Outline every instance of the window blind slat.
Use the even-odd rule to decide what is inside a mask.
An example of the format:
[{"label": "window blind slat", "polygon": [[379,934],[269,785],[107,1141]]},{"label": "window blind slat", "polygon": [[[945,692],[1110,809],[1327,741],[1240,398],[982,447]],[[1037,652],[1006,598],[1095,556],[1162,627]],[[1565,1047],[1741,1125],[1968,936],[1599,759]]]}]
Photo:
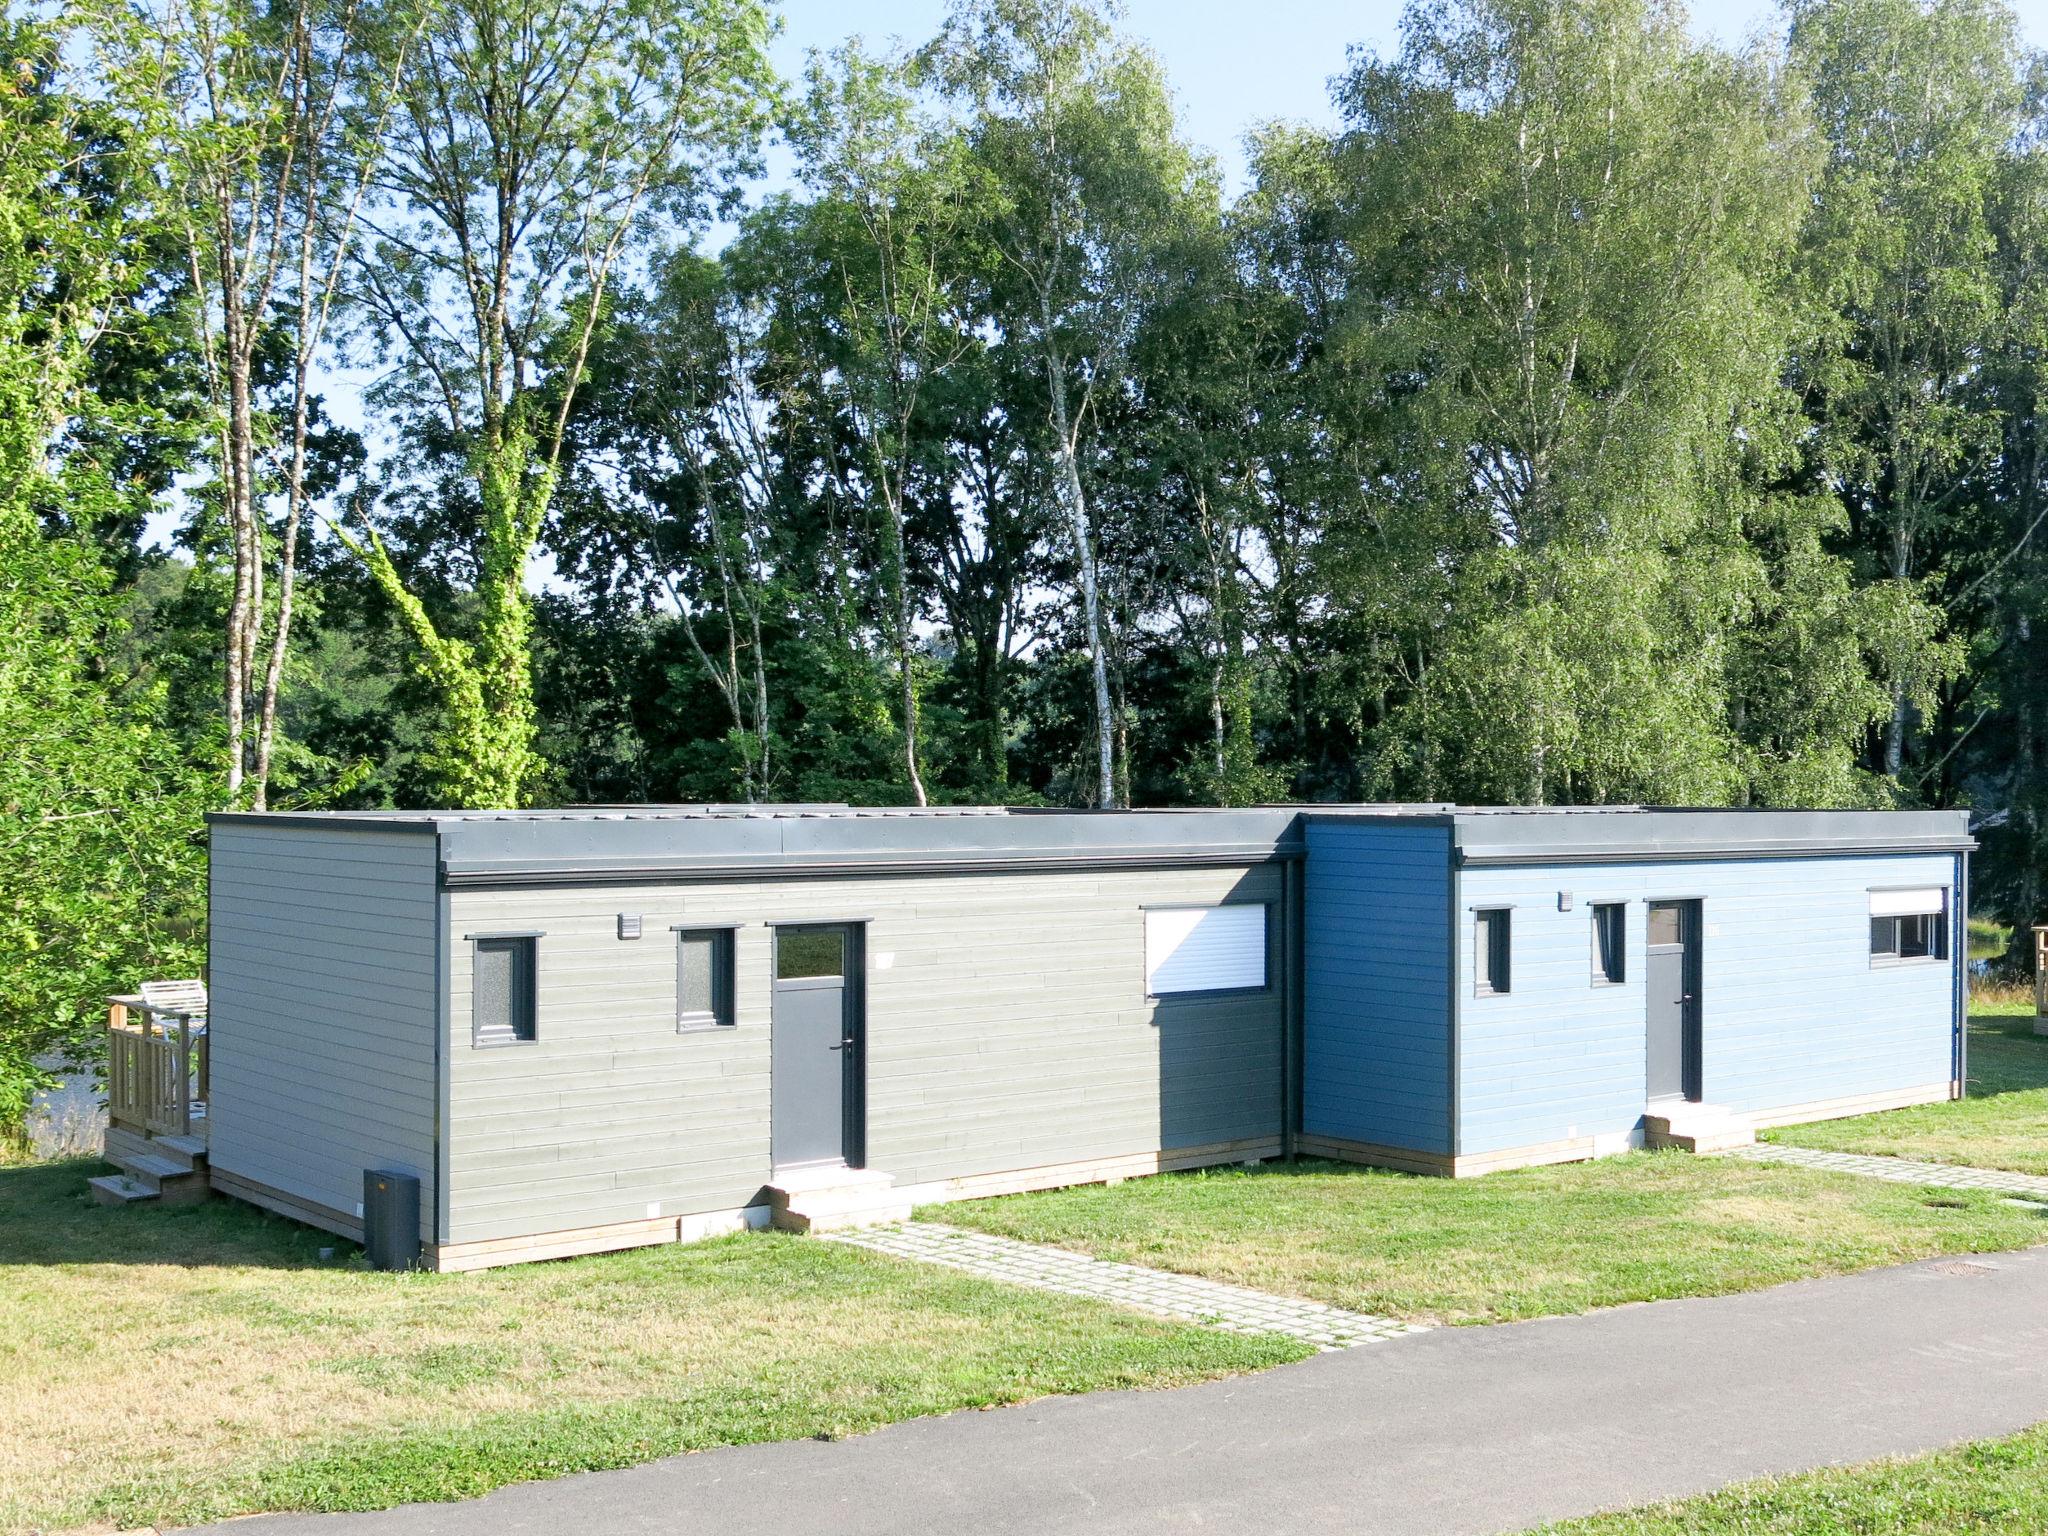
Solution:
[{"label": "window blind slat", "polygon": [[1267,908],[1264,904],[1242,903],[1211,908],[1154,910],[1146,913],[1146,987],[1149,995],[1262,988],[1267,984]]}]

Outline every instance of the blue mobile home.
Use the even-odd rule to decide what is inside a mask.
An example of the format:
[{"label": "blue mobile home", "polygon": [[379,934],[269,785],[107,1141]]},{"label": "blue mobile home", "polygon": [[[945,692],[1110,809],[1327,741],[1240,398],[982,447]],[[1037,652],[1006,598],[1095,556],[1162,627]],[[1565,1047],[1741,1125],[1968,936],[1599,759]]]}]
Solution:
[{"label": "blue mobile home", "polygon": [[1461,1175],[1616,1152],[1679,1124],[1719,1121],[1745,1135],[1765,1126],[1879,1110],[1959,1095],[1963,1076],[1967,813],[1385,808],[1305,812],[1303,1091],[1298,1149],[1419,1171]]},{"label": "blue mobile home", "polygon": [[[159,1106],[109,1144],[135,1176],[109,1193],[145,1196],[167,1157],[206,1162],[211,1187],[352,1237],[366,1234],[369,1177],[433,1267],[466,1268],[668,1241],[770,1220],[804,1229],[902,1215],[913,1204],[1305,1153],[1452,1176],[1665,1143],[1709,1150],[1751,1138],[1758,1126],[1940,1099],[1961,1088],[1965,813],[1295,807],[1156,811],[649,806],[550,811],[227,814],[212,819],[208,1102]],[[173,1146],[152,1137],[168,1123],[195,1126]]]}]

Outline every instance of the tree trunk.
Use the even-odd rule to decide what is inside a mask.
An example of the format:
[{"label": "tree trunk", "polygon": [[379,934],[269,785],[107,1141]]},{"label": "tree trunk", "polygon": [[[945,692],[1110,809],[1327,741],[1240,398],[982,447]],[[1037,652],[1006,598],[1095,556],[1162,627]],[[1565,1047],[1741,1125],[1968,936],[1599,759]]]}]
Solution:
[{"label": "tree trunk", "polygon": [[893,616],[900,687],[905,764],[916,806],[925,807],[929,802],[919,765],[919,713],[914,666],[907,564],[900,497],[893,491],[884,490],[890,521],[891,556],[894,567]]},{"label": "tree trunk", "polygon": [[227,795],[230,806],[239,805],[247,770],[246,709],[254,663],[256,632],[261,620],[260,566],[262,547],[254,509],[253,426],[249,350],[234,272],[224,272],[223,348],[227,358],[228,416],[224,437],[224,501],[234,554],[234,586],[227,619],[224,687],[227,740]]},{"label": "tree trunk", "polygon": [[1090,523],[1077,461],[1074,423],[1070,421],[1065,381],[1057,359],[1049,347],[1044,358],[1048,383],[1062,490],[1066,501],[1079,564],[1087,640],[1092,666],[1097,738],[1098,806],[1111,809],[1118,803],[1114,774],[1113,719],[1106,663],[1102,642],[1097,573]]}]

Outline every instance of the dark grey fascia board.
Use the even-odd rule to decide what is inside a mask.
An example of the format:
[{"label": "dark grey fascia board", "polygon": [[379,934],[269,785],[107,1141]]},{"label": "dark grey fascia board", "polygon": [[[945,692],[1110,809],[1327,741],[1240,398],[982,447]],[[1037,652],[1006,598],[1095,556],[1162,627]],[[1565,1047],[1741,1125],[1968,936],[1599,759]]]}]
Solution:
[{"label": "dark grey fascia board", "polygon": [[836,860],[798,860],[762,858],[747,862],[677,861],[658,864],[504,866],[456,869],[441,865],[441,883],[445,888],[524,887],[736,882],[806,878],[905,877],[1243,866],[1304,858],[1306,850],[1298,843],[1283,843],[1171,853],[1154,850],[1042,856],[1027,854],[882,859],[852,857]]},{"label": "dark grey fascia board", "polygon": [[1649,843],[1619,848],[1589,848],[1582,844],[1533,845],[1511,849],[1492,847],[1455,849],[1456,862],[1462,867],[1475,868],[1564,864],[1589,865],[1788,859],[1954,853],[1973,851],[1977,846],[1973,840],[1908,841],[1895,839],[1881,842],[1812,842],[1793,845],[1771,842],[1728,842],[1707,846],[1674,847]]},{"label": "dark grey fascia board", "polygon": [[373,831],[407,833],[435,837],[440,829],[435,813],[397,813],[310,811],[211,811],[204,813],[203,822],[210,827],[220,825],[267,826],[306,826],[328,831]]}]

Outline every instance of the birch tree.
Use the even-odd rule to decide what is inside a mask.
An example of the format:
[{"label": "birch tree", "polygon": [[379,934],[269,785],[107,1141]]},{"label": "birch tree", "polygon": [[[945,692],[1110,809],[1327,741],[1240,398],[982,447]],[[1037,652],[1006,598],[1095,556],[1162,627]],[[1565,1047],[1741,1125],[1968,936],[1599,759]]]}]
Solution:
[{"label": "birch tree", "polygon": [[447,722],[432,765],[449,802],[469,806],[518,806],[538,777],[528,580],[559,474],[567,425],[601,318],[619,271],[661,230],[686,226],[730,190],[746,167],[773,105],[768,11],[756,0],[447,0],[432,13],[407,72],[365,217],[372,237],[353,273],[352,298],[391,375],[373,398],[422,433],[461,446],[479,505],[469,633],[434,615],[408,582],[375,526],[344,533],[414,637],[419,669],[442,703]]},{"label": "birch tree", "polygon": [[1115,12],[1080,0],[960,0],[929,54],[938,81],[968,111],[968,134],[1001,195],[989,211],[990,237],[1001,254],[1013,291],[1005,323],[1039,357],[1056,490],[1067,521],[1078,578],[1082,632],[1091,670],[1097,804],[1117,804],[1116,719],[1112,705],[1097,543],[1083,465],[1091,450],[1100,399],[1128,389],[1132,344],[1159,272],[1153,262],[1159,232],[1195,176],[1195,163],[1176,136],[1171,100],[1155,58],[1114,31]]},{"label": "birch tree", "polygon": [[1962,662],[1941,610],[1940,575],[1956,554],[1954,531],[1976,483],[2002,447],[1998,413],[1980,390],[1980,374],[2004,324],[1992,213],[2001,159],[2015,142],[2025,90],[2011,12],[1994,0],[1802,0],[1792,7],[1792,58],[1807,80],[1828,154],[1806,235],[1810,270],[1831,315],[1820,344],[1802,359],[1832,478],[1893,617],[1883,650],[1892,700],[1879,754],[1883,773],[1898,781],[1904,772],[1911,715]]},{"label": "birch tree", "polygon": [[970,352],[972,344],[957,292],[963,246],[970,240],[978,205],[990,196],[958,137],[918,117],[912,82],[902,64],[870,58],[852,44],[812,63],[806,102],[790,131],[805,184],[815,198],[808,215],[819,240],[822,271],[831,290],[822,300],[834,336],[827,386],[841,400],[860,447],[860,470],[881,513],[884,583],[897,670],[905,772],[916,804],[929,801],[919,757],[919,693],[915,653],[920,585],[911,570],[906,535],[906,500],[921,461],[934,457],[925,408],[931,382]]},{"label": "birch tree", "polygon": [[[136,145],[146,153],[187,270],[192,341],[212,415],[214,484],[199,499],[218,506],[231,554],[232,582],[222,650],[227,797],[230,805],[266,806],[275,749],[280,692],[290,644],[301,539],[308,510],[308,448],[314,408],[314,376],[367,181],[375,173],[384,113],[405,68],[419,13],[373,11],[365,0],[161,0],[142,0],[97,14],[94,35],[117,98],[133,111]],[[285,339],[281,405],[265,403],[263,373],[279,332]]]}]

